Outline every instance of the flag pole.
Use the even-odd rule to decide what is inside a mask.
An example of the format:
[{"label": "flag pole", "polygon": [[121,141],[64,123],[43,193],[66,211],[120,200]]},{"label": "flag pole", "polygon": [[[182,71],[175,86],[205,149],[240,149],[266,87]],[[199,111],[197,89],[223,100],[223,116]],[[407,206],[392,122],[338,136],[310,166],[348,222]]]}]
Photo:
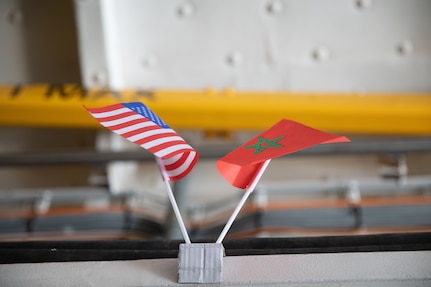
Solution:
[{"label": "flag pole", "polygon": [[233,223],[235,219],[251,193],[253,192],[257,184],[264,172],[270,162],[271,159],[267,159],[269,160],[266,160],[261,168],[255,177],[250,185],[246,190],[240,201],[234,210],[228,221],[219,236],[216,242],[217,243],[222,243],[222,242]]},{"label": "flag pole", "polygon": [[169,181],[170,183],[169,177],[165,169],[164,164],[160,158],[156,156],[155,156],[157,163],[163,179],[163,181],[165,184],[168,195],[169,198],[176,217],[182,234],[186,243],[191,245],[191,241],[190,239],[185,225],[181,215],[177,204],[171,187]]}]

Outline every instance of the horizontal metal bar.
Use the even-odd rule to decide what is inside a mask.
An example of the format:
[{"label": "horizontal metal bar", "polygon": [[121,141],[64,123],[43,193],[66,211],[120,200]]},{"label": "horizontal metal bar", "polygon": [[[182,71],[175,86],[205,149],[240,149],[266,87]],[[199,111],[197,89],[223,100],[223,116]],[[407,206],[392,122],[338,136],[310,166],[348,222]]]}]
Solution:
[{"label": "horizontal metal bar", "polygon": [[107,188],[95,187],[70,187],[64,188],[54,187],[52,188],[28,188],[24,189],[4,190],[0,190],[0,203],[4,204],[16,202],[30,201],[40,199],[44,194],[49,193],[57,200],[64,202],[74,202],[78,200],[84,200],[96,198],[107,198],[118,199],[126,197],[129,194],[121,194],[119,195],[111,194]]},{"label": "horizontal metal bar", "polygon": [[[356,285],[391,286],[426,286],[418,280],[413,284],[408,284],[406,280],[401,280],[401,285],[394,283],[395,279],[385,284],[379,284],[371,280],[369,274],[374,274],[380,270],[381,266],[386,266],[394,257],[388,251],[403,255],[400,251],[416,251],[431,250],[431,233],[397,233],[393,234],[367,234],[344,236],[297,237],[279,238],[263,238],[227,239],[223,243],[227,257],[244,256],[243,267],[249,260],[261,262],[261,259],[250,255],[301,254],[314,254],[310,261],[313,265],[313,260],[318,263],[312,266],[293,264],[301,261],[295,257],[288,257],[281,269],[290,264],[294,266],[307,266],[308,270],[318,270],[323,263],[321,255],[327,253],[351,253],[363,252],[368,255],[374,252],[378,254],[390,254],[384,261],[378,255],[370,256],[368,261],[361,256],[361,262],[351,261],[356,268],[362,268],[368,270],[362,285],[358,279],[358,274],[352,272]],[[177,260],[180,241],[176,240],[169,241],[158,239],[154,240],[57,240],[4,242],[0,242],[0,264],[25,263],[67,262],[80,261],[99,261],[116,260],[115,265],[125,269],[136,269],[144,275],[145,263],[141,261],[125,261],[123,266],[120,260],[152,259],[172,258]],[[410,257],[400,256],[402,260],[409,259],[411,266],[418,270],[413,274],[407,273],[406,269],[401,269],[407,278],[411,280],[424,278],[418,276],[418,272],[426,272],[426,265],[420,265]],[[34,273],[44,269],[51,276],[53,268],[49,265],[39,265],[33,270],[25,266],[36,277],[42,275]],[[94,274],[101,277],[106,276],[106,270],[99,268],[93,270]],[[409,252],[421,260],[425,257],[424,253],[418,252]],[[344,262],[346,256],[341,254],[340,258],[333,257],[333,261]],[[286,283],[285,286],[300,286],[305,284]],[[79,269],[71,265],[67,265],[68,270]],[[387,270],[394,273],[394,267],[389,265]],[[273,256],[273,265],[280,264]],[[238,286],[242,284],[231,283],[232,286]],[[323,286],[318,282],[311,285]],[[98,237],[98,233],[93,233],[94,237]],[[374,269],[369,264],[379,267]],[[138,262],[137,266],[132,264],[132,262]],[[81,282],[76,279],[76,285]],[[267,285],[281,285],[268,283]],[[311,281],[307,278],[307,282]]]},{"label": "horizontal metal bar", "polygon": [[[431,176],[410,176],[403,181],[375,179],[368,179],[354,180],[362,195],[362,196],[393,195],[397,195],[401,192],[402,193],[416,191],[423,189],[431,190]],[[257,193],[261,191],[265,192],[268,194],[283,194],[296,193],[300,194],[309,193],[325,193],[347,191],[350,181],[312,182],[308,181],[300,182],[284,181],[286,182],[277,182],[262,184],[259,185],[256,191]]]},{"label": "horizontal metal bar", "polygon": [[[43,165],[76,164],[104,164],[115,161],[141,161],[154,160],[152,154],[142,148],[135,151],[109,152],[100,152],[92,150],[82,150],[58,152],[55,151],[51,152],[44,151],[38,152],[29,152],[0,154],[0,166],[20,166]],[[423,138],[407,138],[393,139],[387,138],[383,139],[363,140],[353,140],[351,143],[345,144],[318,145],[308,149],[289,155],[289,156],[314,155],[343,154],[380,153],[397,153],[420,152],[427,152],[431,151],[431,137],[425,137]],[[239,145],[227,144],[221,144],[219,145],[204,145],[195,147],[199,153],[201,158],[220,158],[237,147]]]},{"label": "horizontal metal bar", "polygon": [[[54,199],[62,201],[80,200],[103,197],[108,197],[114,199],[120,199],[134,195],[133,191],[127,193],[115,194],[111,194],[108,188],[102,187],[62,187],[40,188],[31,188],[7,190],[0,190],[0,202],[5,203],[26,200],[32,200],[40,198],[45,192],[51,192]],[[431,191],[431,176],[408,176],[401,182],[392,180],[373,178],[354,180],[361,192],[363,196],[375,195],[400,194],[396,192],[399,192],[404,195],[408,192],[416,191],[422,189]],[[301,194],[308,193],[325,193],[347,191],[350,180],[343,181],[306,181],[302,182],[294,181],[272,182],[258,185],[256,189],[256,193],[263,192],[267,194],[282,194],[297,193]],[[199,205],[199,211],[205,210],[205,212],[212,210],[217,210],[229,205],[228,202],[237,202],[239,198],[238,194],[233,195],[205,205]],[[165,197],[150,193],[145,196],[154,203],[161,204],[165,203]],[[192,210],[195,207],[191,206]]]},{"label": "horizontal metal bar", "polygon": [[420,135],[431,135],[431,93],[425,93],[317,93],[295,92],[258,92],[236,91],[229,89],[222,91],[211,89],[196,91],[158,90],[153,91],[131,90],[114,91],[99,89],[88,90],[76,84],[48,85],[47,84],[14,86],[0,85],[0,125],[10,126],[58,127],[100,128],[99,124],[86,112],[83,106],[98,107],[119,102],[140,101],[147,105],[175,129],[229,130],[263,130],[283,118],[295,120],[322,130],[353,134]]},{"label": "horizontal metal bar", "polygon": [[[354,180],[348,180],[344,181],[333,181],[329,182],[321,181],[312,181],[296,182],[292,181],[272,182],[258,185],[255,191],[252,195],[257,196],[262,192],[265,196],[278,195],[284,196],[287,198],[293,194],[300,194],[304,195],[309,194],[321,194],[326,196],[331,194],[344,192],[348,192],[348,184]],[[392,180],[376,179],[365,179],[355,180],[362,197],[373,196],[384,196],[407,195],[412,192],[419,191],[431,191],[431,176],[409,176],[404,182],[400,182]],[[202,215],[219,213],[227,208],[232,208],[226,205],[223,200],[214,204],[208,205],[202,205],[200,209],[192,209],[191,212],[197,212]],[[238,202],[238,194],[225,199],[227,201]]]}]

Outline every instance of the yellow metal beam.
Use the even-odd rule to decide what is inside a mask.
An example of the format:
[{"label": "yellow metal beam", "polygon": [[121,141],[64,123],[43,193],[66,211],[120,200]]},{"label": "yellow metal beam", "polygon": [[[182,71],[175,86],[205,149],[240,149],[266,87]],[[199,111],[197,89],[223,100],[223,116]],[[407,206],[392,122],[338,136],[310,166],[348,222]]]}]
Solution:
[{"label": "yellow metal beam", "polygon": [[370,93],[366,94],[344,93],[302,93],[280,92],[242,92],[229,89],[222,91],[211,89],[198,91],[158,90],[153,91],[123,90],[119,92],[99,89],[86,90],[76,84],[52,85],[35,85],[11,86],[0,85],[0,125],[5,126],[67,127],[94,128],[101,127],[81,106],[96,107],[121,102],[140,101],[147,105],[175,129],[197,129],[223,131],[238,130],[263,130],[282,118],[292,119],[323,130],[353,134],[410,135],[431,135],[431,94],[418,94],[412,93],[396,94]]}]

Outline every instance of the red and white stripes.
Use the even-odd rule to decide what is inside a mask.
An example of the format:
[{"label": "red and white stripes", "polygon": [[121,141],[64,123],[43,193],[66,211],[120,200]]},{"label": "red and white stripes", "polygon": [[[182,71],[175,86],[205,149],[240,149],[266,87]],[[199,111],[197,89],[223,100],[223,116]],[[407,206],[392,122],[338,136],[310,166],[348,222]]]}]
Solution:
[{"label": "red and white stripes", "polygon": [[157,157],[161,158],[165,166],[165,168],[170,180],[178,180],[185,176],[191,171],[198,159],[198,153],[183,139],[173,130],[167,126],[161,126],[139,113],[134,111],[121,103],[108,106],[99,108],[86,108],[91,115],[105,127],[134,143],[146,149],[152,153]]}]

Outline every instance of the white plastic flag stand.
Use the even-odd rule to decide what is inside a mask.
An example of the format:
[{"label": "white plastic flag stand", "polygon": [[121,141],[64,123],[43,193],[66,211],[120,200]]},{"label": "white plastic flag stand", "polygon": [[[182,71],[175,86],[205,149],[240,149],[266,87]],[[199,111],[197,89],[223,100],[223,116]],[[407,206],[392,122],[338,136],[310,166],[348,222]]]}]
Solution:
[{"label": "white plastic flag stand", "polygon": [[179,264],[178,275],[178,283],[221,283],[222,281],[223,258],[224,254],[224,246],[220,243],[194,243],[190,244],[180,244],[178,259]]},{"label": "white plastic flag stand", "polygon": [[178,283],[222,283],[222,266],[224,253],[224,249],[222,243],[192,243],[187,232],[186,228],[175,199],[169,182],[169,178],[164,167],[164,165],[160,158],[156,157],[156,160],[164,181],[170,201],[178,222],[183,236],[186,243],[180,244],[178,259]]},{"label": "white plastic flag stand", "polygon": [[270,161],[271,160],[267,160],[257,174],[239,202],[218,238],[216,243],[203,243],[181,244],[179,251],[179,270],[178,272],[179,276],[178,283],[221,283],[222,279],[224,248],[222,242],[233,223],[250,194],[252,193]]},{"label": "white plastic flag stand", "polygon": [[166,187],[169,198],[178,222],[183,236],[186,243],[180,244],[178,258],[178,283],[222,283],[223,259],[225,254],[222,242],[249,196],[254,190],[256,186],[268,165],[270,161],[267,159],[248,187],[229,219],[215,243],[191,243],[190,239],[172,191],[169,181],[169,177],[166,171],[163,163],[161,159],[156,156],[156,160]]}]

